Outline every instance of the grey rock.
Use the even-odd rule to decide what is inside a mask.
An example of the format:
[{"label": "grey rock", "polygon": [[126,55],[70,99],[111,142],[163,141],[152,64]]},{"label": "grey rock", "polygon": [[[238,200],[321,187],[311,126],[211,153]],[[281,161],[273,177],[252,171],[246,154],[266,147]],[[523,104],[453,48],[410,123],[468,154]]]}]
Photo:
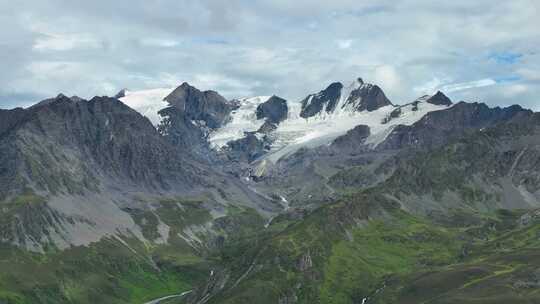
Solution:
[{"label": "grey rock", "polygon": [[277,129],[278,126],[274,123],[271,122],[267,120],[263,124],[257,131],[257,133],[265,134],[269,134],[273,131]]},{"label": "grey rock", "polygon": [[222,126],[230,117],[230,112],[238,106],[233,102],[229,102],[215,91],[201,91],[185,82],[164,98],[170,106],[160,111],[159,115],[164,117],[158,127],[159,132],[171,143],[185,152],[194,155],[204,161],[215,161],[216,157],[210,148],[206,139],[209,133],[213,130]]},{"label": "grey rock", "polygon": [[461,136],[467,131],[476,130],[497,124],[501,122],[508,121],[515,117],[533,113],[518,106],[512,106],[505,108],[491,108],[483,103],[469,103],[461,102],[448,109],[430,112],[417,122],[410,126],[400,125],[396,126],[383,142],[377,146],[377,150],[398,149],[408,147],[427,148],[439,146],[447,142],[451,139]]},{"label": "grey rock", "polygon": [[311,94],[301,101],[302,106],[300,116],[306,118],[314,116],[324,111],[328,113],[333,112],[340,98],[343,85],[338,82],[334,82],[325,89],[315,94]]},{"label": "grey rock", "polygon": [[435,94],[427,99],[426,102],[436,105],[443,105],[448,106],[452,105],[452,101],[445,95],[440,91],[437,91],[436,94]]},{"label": "grey rock", "polygon": [[286,119],[288,114],[288,110],[287,101],[284,99],[274,95],[266,101],[258,106],[256,110],[256,115],[257,119],[261,119],[266,118],[266,121],[271,123],[278,124],[282,121]]},{"label": "grey rock", "polygon": [[221,126],[227,120],[230,113],[234,107],[234,104],[228,101],[223,97],[214,91],[205,91],[203,92],[185,82],[164,98],[172,107],[185,114],[187,119],[194,121],[203,121],[208,127],[213,129]]},{"label": "grey rock", "polygon": [[325,89],[315,94],[311,94],[301,101],[302,106],[300,116],[304,118],[308,118],[324,112],[331,113],[335,111],[339,101],[343,98],[347,98],[341,106],[347,108],[353,111],[373,111],[385,106],[392,104],[385,95],[380,87],[372,84],[365,83],[359,77],[356,81],[357,88],[351,91],[349,96],[342,96],[344,87],[342,83],[336,82],[331,84]]},{"label": "grey rock", "polygon": [[365,83],[360,77],[357,81],[361,84],[360,87],[352,91],[348,98],[347,98],[345,106],[351,106],[356,111],[373,111],[378,109],[384,106],[391,105],[391,101],[387,98],[382,90],[379,86]]},{"label": "grey rock", "polygon": [[335,150],[342,152],[351,152],[355,151],[357,152],[363,149],[367,148],[364,143],[370,134],[370,130],[369,126],[365,125],[359,125],[354,128],[350,130],[344,135],[337,138],[332,142],[331,147]]},{"label": "grey rock", "polygon": [[246,132],[245,137],[240,139],[229,142],[226,147],[228,156],[231,160],[250,163],[259,157],[265,154],[269,149],[269,143],[268,139],[265,135],[259,134],[255,132]]},{"label": "grey rock", "polygon": [[127,89],[123,88],[125,89],[120,90],[117,94],[114,95],[114,98],[118,99],[122,98],[126,96],[126,93]]}]

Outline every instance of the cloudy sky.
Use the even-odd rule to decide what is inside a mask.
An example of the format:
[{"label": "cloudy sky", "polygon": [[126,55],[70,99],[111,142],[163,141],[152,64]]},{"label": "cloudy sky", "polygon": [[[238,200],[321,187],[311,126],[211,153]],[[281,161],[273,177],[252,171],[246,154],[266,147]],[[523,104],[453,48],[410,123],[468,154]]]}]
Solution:
[{"label": "cloudy sky", "polygon": [[455,100],[482,101],[492,105],[506,105],[518,103],[540,111],[540,1],[530,0],[496,1],[490,0],[418,1],[311,0],[272,0],[104,0],[82,1],[74,0],[18,1],[0,0],[0,109],[28,105],[41,99],[63,93],[87,98],[96,95],[112,95],[124,87],[132,90],[175,86],[186,81],[202,89],[214,89],[229,98],[245,96],[277,94],[291,100],[297,100],[312,92],[321,90],[332,81],[349,82],[358,77],[381,86],[395,104],[408,102],[423,94],[442,90]]}]

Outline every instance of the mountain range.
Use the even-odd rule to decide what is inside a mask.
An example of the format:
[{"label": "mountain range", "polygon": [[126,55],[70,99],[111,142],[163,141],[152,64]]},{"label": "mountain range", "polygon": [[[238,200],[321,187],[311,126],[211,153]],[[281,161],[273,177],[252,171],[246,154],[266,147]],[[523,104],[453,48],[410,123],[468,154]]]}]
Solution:
[{"label": "mountain range", "polygon": [[440,91],[400,105],[392,103],[379,86],[355,78],[349,85],[336,82],[295,102],[273,95],[228,100],[215,91],[202,91],[185,82],[175,88],[132,91],[126,88],[113,97],[101,96],[88,100],[60,95],[28,107],[0,111],[0,303],[485,303],[539,303],[540,291],[540,114],[516,105],[503,108],[462,101],[452,101]]}]

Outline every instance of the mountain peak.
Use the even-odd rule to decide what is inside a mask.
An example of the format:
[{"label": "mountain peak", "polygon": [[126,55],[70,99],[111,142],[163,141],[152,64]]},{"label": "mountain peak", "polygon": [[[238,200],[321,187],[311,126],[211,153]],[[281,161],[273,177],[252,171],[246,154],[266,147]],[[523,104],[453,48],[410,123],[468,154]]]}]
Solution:
[{"label": "mountain peak", "polygon": [[268,100],[262,103],[257,106],[256,113],[257,119],[266,118],[267,122],[278,124],[287,118],[288,110],[287,102],[286,100],[275,95],[272,95]]},{"label": "mountain peak", "polygon": [[333,112],[335,108],[341,97],[343,86],[340,82],[333,82],[325,89],[317,93],[308,95],[305,99],[301,101],[301,106],[302,108],[300,114],[301,118],[306,118],[311,117],[324,112],[329,113]]},{"label": "mountain peak", "polygon": [[126,96],[127,89],[125,88],[121,89],[115,96],[114,94],[114,98],[118,99],[122,98]]},{"label": "mountain peak", "polygon": [[215,91],[201,91],[195,87],[185,82],[175,89],[163,99],[171,106],[183,112],[189,120],[200,121],[204,121],[207,126],[211,128],[216,128],[220,126],[224,123],[232,109],[232,104]]},{"label": "mountain peak", "polygon": [[344,87],[340,82],[335,82],[329,85],[326,89],[314,94],[310,94],[301,102],[302,108],[300,116],[306,118],[321,114],[328,113],[328,114],[343,110],[351,112],[372,111],[388,105],[392,105],[391,101],[387,98],[382,90],[379,86],[363,82],[362,78],[358,77],[347,87]]},{"label": "mountain peak", "polygon": [[379,86],[367,83],[364,83],[362,79],[358,78],[353,84],[350,88],[350,92],[348,92],[348,96],[345,102],[342,106],[344,108],[348,108],[354,111],[364,111],[366,110],[370,112],[376,110],[380,108],[388,105],[392,105],[391,101],[386,97],[383,91]]},{"label": "mountain peak", "polygon": [[446,95],[440,91],[437,91],[437,92],[426,100],[426,102],[436,105],[444,105],[448,106],[452,105],[452,101]]},{"label": "mountain peak", "polygon": [[195,87],[191,85],[187,82],[183,82],[179,87],[180,88],[195,88]]},{"label": "mountain peak", "polygon": [[62,93],[60,93],[54,98],[57,99],[68,99],[70,98]]}]

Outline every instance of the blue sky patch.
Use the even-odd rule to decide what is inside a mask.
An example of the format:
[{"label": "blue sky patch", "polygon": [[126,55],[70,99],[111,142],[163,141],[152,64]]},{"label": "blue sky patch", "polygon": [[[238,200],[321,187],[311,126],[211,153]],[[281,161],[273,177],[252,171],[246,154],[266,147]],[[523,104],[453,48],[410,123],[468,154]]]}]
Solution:
[{"label": "blue sky patch", "polygon": [[508,76],[502,76],[494,78],[495,81],[500,84],[503,83],[508,83],[515,82],[521,80],[521,77],[516,75],[510,75]]},{"label": "blue sky patch", "polygon": [[512,64],[516,63],[519,59],[523,57],[523,54],[511,52],[495,52],[497,53],[493,53],[487,57],[491,60],[493,60],[497,63],[502,64]]}]

